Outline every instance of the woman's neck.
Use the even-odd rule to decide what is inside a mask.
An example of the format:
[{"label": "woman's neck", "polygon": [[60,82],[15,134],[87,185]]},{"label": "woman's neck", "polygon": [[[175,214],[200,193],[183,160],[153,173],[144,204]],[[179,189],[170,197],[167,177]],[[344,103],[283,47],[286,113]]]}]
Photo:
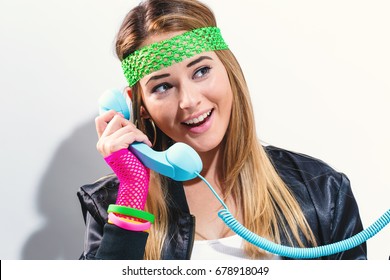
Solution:
[{"label": "woman's neck", "polygon": [[[203,166],[202,170],[200,174],[205,178],[213,182],[218,183],[220,182],[222,166],[221,164],[222,162],[222,152],[223,148],[221,144],[219,146],[215,148],[212,150],[205,152],[200,152],[198,153],[202,161]],[[199,178],[195,178],[196,182],[200,180]]]}]

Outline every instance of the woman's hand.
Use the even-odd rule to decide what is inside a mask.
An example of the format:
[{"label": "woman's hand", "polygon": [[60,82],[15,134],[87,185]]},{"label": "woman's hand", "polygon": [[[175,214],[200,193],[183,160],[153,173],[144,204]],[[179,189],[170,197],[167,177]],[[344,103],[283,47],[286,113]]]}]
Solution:
[{"label": "woman's hand", "polygon": [[104,158],[110,155],[115,152],[124,148],[128,148],[131,143],[135,142],[142,142],[146,144],[151,147],[152,145],[151,143],[145,134],[136,128],[134,124],[130,121],[124,118],[122,114],[118,113],[113,110],[110,110],[99,116],[95,118],[95,122],[97,134],[99,139],[96,146],[98,151]]}]

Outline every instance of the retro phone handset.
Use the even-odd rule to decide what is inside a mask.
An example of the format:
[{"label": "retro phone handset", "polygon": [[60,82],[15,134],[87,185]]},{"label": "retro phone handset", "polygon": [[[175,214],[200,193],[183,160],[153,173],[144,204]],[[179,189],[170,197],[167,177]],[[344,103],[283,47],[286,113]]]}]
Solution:
[{"label": "retro phone handset", "polygon": [[[166,150],[161,152],[155,151],[145,144],[136,142],[129,146],[129,150],[147,167],[163,175],[171,178],[177,181],[186,181],[195,178],[202,169],[202,162],[198,154],[189,146],[183,143],[176,143]],[[100,114],[111,109],[123,114],[126,119],[130,119],[129,101],[127,101],[123,93],[118,90],[107,90],[99,99],[99,110]]]},{"label": "retro phone handset", "polygon": [[[334,254],[351,249],[363,243],[383,229],[386,225],[390,223],[390,209],[383,214],[378,220],[361,232],[347,239],[331,244],[308,248],[298,248],[286,246],[274,243],[250,231],[237,221],[230,212],[226,205],[206,179],[200,175],[202,168],[202,162],[196,151],[186,144],[182,143],[176,143],[165,151],[159,152],[153,150],[145,144],[141,143],[132,143],[129,148],[145,166],[163,175],[171,178],[177,181],[186,181],[198,177],[203,180],[224,208],[218,212],[218,215],[230,229],[247,241],[273,254],[295,259],[302,259],[317,258]],[[100,113],[107,111],[112,109],[123,114],[128,119],[130,119],[129,103],[121,92],[117,90],[109,90],[102,95],[99,100]]]}]

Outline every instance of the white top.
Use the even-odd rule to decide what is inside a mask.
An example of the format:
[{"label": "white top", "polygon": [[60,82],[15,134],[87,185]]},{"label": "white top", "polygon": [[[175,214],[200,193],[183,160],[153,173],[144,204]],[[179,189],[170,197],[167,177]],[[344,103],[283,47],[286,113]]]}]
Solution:
[{"label": "white top", "polygon": [[[234,235],[229,237],[213,240],[195,240],[191,256],[191,260],[216,260],[239,259],[250,259],[244,253],[243,246],[242,248],[243,240],[239,235]],[[280,259],[279,256],[269,255],[269,259]]]}]

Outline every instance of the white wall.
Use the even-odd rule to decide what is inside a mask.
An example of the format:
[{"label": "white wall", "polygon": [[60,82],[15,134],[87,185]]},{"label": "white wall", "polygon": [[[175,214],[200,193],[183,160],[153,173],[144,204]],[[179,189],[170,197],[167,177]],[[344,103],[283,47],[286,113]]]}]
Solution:
[{"label": "white wall", "polygon": [[[124,86],[125,82],[113,50],[114,37],[124,14],[139,1],[97,1],[1,0],[0,5],[0,42],[1,137],[1,196],[2,229],[0,233],[0,259],[77,259],[82,249],[84,227],[76,192],[80,185],[91,182],[109,171],[95,149],[96,137],[93,120],[97,113],[97,99],[105,89]],[[363,221],[366,227],[390,208],[390,185],[388,181],[390,150],[389,114],[390,96],[390,60],[389,49],[390,5],[387,0],[273,1],[230,1],[204,0],[214,9],[226,40],[242,64],[250,87],[256,114],[259,135],[262,140],[274,145],[308,154],[322,159],[349,176],[360,208]],[[369,259],[388,259],[390,252],[390,227],[386,228],[368,241]]]}]

